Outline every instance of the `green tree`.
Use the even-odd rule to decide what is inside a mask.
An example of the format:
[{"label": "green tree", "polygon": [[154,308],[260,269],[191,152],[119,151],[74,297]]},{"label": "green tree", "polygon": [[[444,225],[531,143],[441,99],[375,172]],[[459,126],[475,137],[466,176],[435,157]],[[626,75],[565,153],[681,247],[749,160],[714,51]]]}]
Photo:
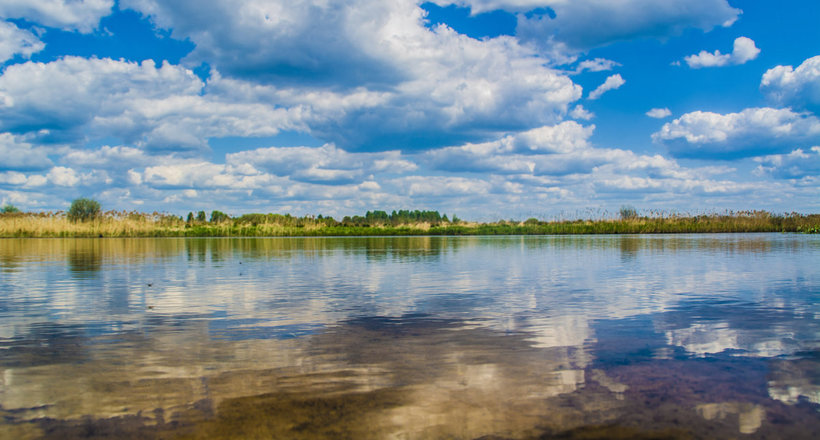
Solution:
[{"label": "green tree", "polygon": [[197,213],[196,220],[198,222],[202,222],[202,223],[206,222],[207,218],[206,219],[206,214],[204,211],[200,211]]},{"label": "green tree", "polygon": [[215,223],[220,223],[226,221],[230,219],[230,216],[220,211],[214,210],[211,214],[210,222]]},{"label": "green tree", "polygon": [[4,214],[9,213],[16,213],[20,212],[18,208],[11,204],[6,204],[1,208],[0,209],[0,213]]},{"label": "green tree", "polygon": [[79,198],[72,201],[72,202],[67,214],[69,219],[74,222],[91,220],[101,215],[101,208],[100,203],[95,200],[86,198]]},{"label": "green tree", "polygon": [[390,217],[388,215],[385,211],[377,211],[370,212],[372,211],[367,211],[365,217],[366,221],[370,223],[374,223],[379,224],[387,223],[390,221]]},{"label": "green tree", "polygon": [[188,224],[192,224],[194,221],[194,216],[192,212],[189,212],[187,217],[186,222]]}]

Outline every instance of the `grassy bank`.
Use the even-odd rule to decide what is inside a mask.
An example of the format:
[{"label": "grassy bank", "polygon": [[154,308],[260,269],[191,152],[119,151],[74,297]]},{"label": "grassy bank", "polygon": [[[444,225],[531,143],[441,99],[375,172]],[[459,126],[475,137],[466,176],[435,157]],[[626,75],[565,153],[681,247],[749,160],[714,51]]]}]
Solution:
[{"label": "grassy bank", "polygon": [[382,221],[360,217],[338,221],[331,218],[296,217],[274,214],[252,214],[234,218],[225,216],[216,221],[186,221],[179,217],[159,213],[107,212],[87,221],[72,221],[63,213],[0,213],[0,237],[232,237],[295,236],[375,236],[398,235],[509,235],[698,233],[783,232],[820,233],[820,214],[805,215],[796,213],[779,215],[761,211],[735,213],[689,216],[680,215],[667,217],[638,217],[614,220],[610,219],[563,221],[542,221],[530,219],[523,222],[503,221],[488,223],[469,223],[458,220],[450,221],[446,219],[433,222],[419,222],[407,223]]}]

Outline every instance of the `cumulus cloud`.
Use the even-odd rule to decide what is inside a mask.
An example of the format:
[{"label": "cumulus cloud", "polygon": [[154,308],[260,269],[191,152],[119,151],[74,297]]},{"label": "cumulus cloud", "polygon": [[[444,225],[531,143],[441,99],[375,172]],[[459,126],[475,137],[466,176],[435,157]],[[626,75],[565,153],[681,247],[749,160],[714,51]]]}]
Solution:
[{"label": "cumulus cloud", "polygon": [[80,178],[75,170],[65,167],[59,167],[59,166],[51,169],[48,174],[49,181],[55,185],[71,187],[76,186],[80,182]]},{"label": "cumulus cloud", "polygon": [[573,121],[567,121],[555,126],[546,126],[502,138],[491,142],[450,147],[430,151],[424,155],[425,162],[434,169],[451,172],[490,173],[507,175],[560,176],[572,174],[585,174],[591,172],[594,167],[608,162],[613,159],[610,150],[592,148],[588,141],[595,128],[592,124],[585,127]]},{"label": "cumulus cloud", "polygon": [[380,182],[417,170],[417,164],[395,151],[376,153],[349,153],[330,145],[319,147],[275,147],[255,149],[227,155],[223,164],[198,159],[185,158],[167,154],[149,154],[141,149],[123,146],[105,146],[94,149],[70,149],[59,159],[63,166],[53,167],[45,174],[28,174],[9,171],[1,175],[0,184],[29,187],[52,185],[56,187],[64,187],[105,182],[106,194],[117,202],[132,205],[140,199],[173,207],[182,203],[193,206],[204,202],[190,195],[195,194],[208,200],[219,198],[221,206],[253,206],[261,200],[298,201],[300,205],[345,203],[361,199],[363,208],[371,197],[362,197],[363,190],[373,197],[389,198],[393,197],[381,187]]},{"label": "cumulus cloud", "polygon": [[197,95],[203,84],[191,72],[166,64],[158,69],[151,60],[141,64],[103,59],[88,59],[77,57],[68,57],[51,63],[26,63],[9,66],[0,78],[0,129],[20,134],[30,134],[40,138],[59,139],[83,137],[90,125],[105,126],[108,133],[120,130],[123,135],[137,123],[138,115],[127,114],[136,104],[148,104],[144,109],[154,112],[159,110],[151,105],[167,96],[182,95]]},{"label": "cumulus cloud", "polygon": [[[273,94],[291,104],[309,106],[311,134],[349,150],[427,149],[459,142],[485,139],[502,132],[559,122],[572,102],[580,98],[581,89],[564,74],[544,66],[545,62],[530,48],[521,46],[515,38],[505,36],[481,41],[464,36],[443,25],[430,30],[425,24],[423,11],[415,0],[328,3],[320,0],[274,2],[211,0],[205,8],[201,1],[159,2],[151,0],[133,0],[121,3],[150,17],[159,26],[171,29],[175,37],[191,39],[197,47],[186,61],[193,64],[206,61],[226,78],[222,82],[244,81],[258,92]],[[343,109],[322,107],[321,98],[344,99],[348,96],[368,94],[369,99]]]},{"label": "cumulus cloud", "polygon": [[767,97],[778,104],[791,106],[797,108],[805,108],[820,114],[820,56],[816,56],[806,60],[795,69],[791,66],[784,66],[780,65],[768,70],[762,77],[760,87]]},{"label": "cumulus cloud", "polygon": [[22,142],[14,136],[9,133],[0,133],[0,167],[0,171],[17,170],[15,171],[28,170],[40,170],[52,167],[52,162],[48,157],[46,149],[41,147],[35,147],[28,143]]},{"label": "cumulus cloud", "polygon": [[296,121],[299,112],[254,102],[244,103],[203,93],[204,83],[188,69],[166,63],[158,68],[151,59],[139,63],[92,58],[66,57],[49,63],[28,62],[7,67],[0,77],[0,129],[41,143],[82,143],[90,139],[116,137],[125,143],[156,151],[198,151],[206,148],[206,137],[234,135],[243,136],[275,135],[281,128],[292,129],[301,127]]},{"label": "cumulus cloud", "polygon": [[581,105],[576,105],[570,113],[570,117],[576,119],[585,120],[589,120],[593,119],[595,115],[591,112],[586,109]]},{"label": "cumulus cloud", "polygon": [[395,87],[395,94],[383,105],[345,114],[345,118],[332,120],[328,126],[314,125],[320,134],[346,149],[427,149],[460,142],[486,139],[504,131],[516,131],[559,121],[570,103],[580,98],[581,88],[566,77],[544,67],[543,61],[524,50],[513,39],[503,38],[486,41],[478,41],[456,33],[448,28],[439,27],[434,34],[419,35],[429,40],[429,48],[436,51],[433,59],[417,58],[413,64],[414,78]]},{"label": "cumulus cloud", "polygon": [[86,33],[94,30],[102,17],[109,15],[114,5],[114,0],[4,0],[0,5],[0,18],[9,18],[24,19],[41,25],[69,30],[74,30]]},{"label": "cumulus cloud", "polygon": [[93,170],[86,172],[80,172],[70,167],[58,166],[54,166],[48,170],[45,174],[8,171],[4,173],[0,173],[0,185],[7,185],[29,189],[34,188],[52,190],[59,192],[63,189],[84,186],[86,187],[105,184],[109,181],[105,172],[98,170]]},{"label": "cumulus cloud", "polygon": [[708,31],[717,26],[727,27],[736,21],[741,11],[731,6],[726,0],[572,0],[433,0],[441,6],[452,4],[471,8],[473,14],[501,9],[517,13],[518,21],[516,34],[521,40],[537,46],[544,52],[549,53],[560,63],[572,61],[574,54],[615,42],[641,38],[664,38],[682,33],[685,29],[694,28]]},{"label": "cumulus cloud", "polygon": [[26,30],[19,29],[15,24],[10,22],[0,21],[0,64],[10,59],[19,54],[25,58],[29,58],[34,53],[41,51],[45,46],[36,35]]},{"label": "cumulus cloud", "polygon": [[[184,202],[188,206],[207,204],[206,208],[216,201],[226,208],[237,207],[244,212],[262,205],[267,212],[289,212],[295,207],[301,212],[316,213],[318,208],[335,215],[341,207],[355,207],[359,210],[373,208],[388,200],[396,200],[397,188],[391,187],[388,193],[383,190],[379,182],[369,179],[355,184],[339,182],[335,184],[302,182],[254,169],[245,165],[217,164],[205,161],[189,160],[171,160],[166,164],[147,167],[143,170],[132,170],[128,172],[139,187],[132,187],[151,200],[162,196],[162,202],[172,205]],[[191,194],[196,194],[197,198],[193,199]]]},{"label": "cumulus cloud", "polygon": [[407,195],[418,197],[436,197],[445,196],[449,198],[458,195],[479,196],[484,195],[490,192],[492,188],[492,184],[485,180],[473,178],[437,176],[433,177],[413,176],[396,180],[392,183],[399,185]]},{"label": "cumulus cloud", "polygon": [[658,155],[644,155],[621,149],[595,147],[588,142],[594,127],[585,127],[573,122],[566,122],[557,126],[545,127],[516,135],[511,135],[491,142],[450,147],[429,151],[422,156],[421,162],[434,171],[475,176],[488,176],[490,194],[505,194],[507,204],[512,196],[523,197],[533,203],[542,203],[547,200],[562,200],[562,203],[635,194],[647,200],[665,201],[679,201],[682,196],[691,197],[695,194],[712,197],[731,197],[741,194],[750,194],[761,189],[761,185],[743,184],[717,177],[735,171],[726,166],[683,167],[674,160]]},{"label": "cumulus cloud", "polygon": [[684,59],[690,68],[719,67],[730,65],[740,65],[756,58],[761,51],[755,45],[754,41],[746,37],[738,37],[734,42],[733,50],[731,54],[722,54],[717,50],[713,53],[702,51],[698,54],[685,57]]},{"label": "cumulus cloud", "polygon": [[586,71],[593,72],[607,71],[612,70],[615,66],[620,66],[622,65],[614,61],[602,58],[594,58],[596,59],[580,61],[576,67],[575,72],[576,74],[581,73]]},{"label": "cumulus cloud", "polygon": [[12,171],[8,171],[4,172],[0,172],[0,184],[17,186],[21,185],[25,185],[28,181],[28,176],[24,173]]},{"label": "cumulus cloud", "polygon": [[787,154],[771,155],[753,159],[759,163],[758,172],[765,174],[769,174],[782,179],[792,179],[813,178],[816,180],[820,174],[820,146],[814,146],[805,151],[802,149],[797,149]]},{"label": "cumulus cloud", "polygon": [[673,121],[665,124],[660,130],[652,135],[654,141],[666,145],[674,157],[734,159],[790,151],[797,146],[820,142],[820,120],[815,116],[794,112],[789,109],[759,108],[750,108],[738,113],[721,114],[699,111],[688,113]]},{"label": "cumulus cloud", "polygon": [[142,181],[150,187],[168,189],[179,188],[184,189],[211,188],[218,188],[236,190],[256,189],[264,186],[269,187],[270,192],[279,187],[275,183],[283,183],[284,179],[277,179],[273,176],[261,173],[248,175],[228,165],[219,164],[203,161],[191,160],[189,161],[177,161],[166,164],[146,167],[141,177]]},{"label": "cumulus cloud", "polygon": [[335,87],[388,84],[395,83],[404,73],[379,51],[389,45],[386,40],[406,30],[401,28],[421,19],[421,13],[413,2],[330,2],[314,0],[272,1],[246,0],[181,0],[170,2],[151,0],[123,0],[120,6],[134,9],[151,18],[158,26],[172,30],[172,36],[181,39],[189,38],[197,46],[187,59],[194,64],[206,61],[225,75],[270,83],[309,83]]},{"label": "cumulus cloud", "polygon": [[594,127],[567,121],[557,125],[541,127],[485,143],[435,149],[422,154],[406,156],[396,151],[376,153],[350,153],[328,144],[320,147],[269,147],[229,154],[223,164],[171,156],[147,156],[143,150],[122,146],[68,151],[60,161],[67,166],[52,167],[46,174],[6,173],[0,177],[0,184],[31,188],[64,188],[106,181],[106,196],[114,203],[132,203],[141,199],[156,205],[196,207],[202,201],[189,195],[195,193],[200,200],[219,201],[221,207],[244,206],[247,211],[265,200],[267,210],[299,208],[311,213],[320,207],[334,207],[329,212],[340,209],[416,206],[422,203],[437,209],[459,207],[461,214],[501,204],[531,204],[560,200],[567,202],[575,196],[584,201],[591,195],[649,186],[680,193],[697,185],[706,186],[710,176],[726,170],[692,169],[681,168],[675,161],[658,156],[640,155],[624,150],[593,147],[589,142]]},{"label": "cumulus cloud", "polygon": [[596,100],[608,91],[617,89],[621,87],[626,81],[622,78],[620,74],[616,74],[608,77],[605,82],[598,87],[589,94],[588,99],[592,100]]},{"label": "cumulus cloud", "polygon": [[349,153],[329,143],[318,148],[308,147],[274,147],[257,149],[230,154],[226,158],[226,163],[238,167],[246,166],[262,170],[278,176],[286,176],[294,180],[314,183],[333,184],[361,183],[370,175],[379,172],[384,173],[401,174],[416,170],[416,164],[402,158],[398,151],[379,153]]},{"label": "cumulus cloud", "polygon": [[661,119],[671,116],[671,111],[667,108],[654,108],[645,113],[646,115],[652,118]]},{"label": "cumulus cloud", "polygon": [[583,51],[615,42],[640,38],[664,38],[682,33],[684,29],[695,28],[707,31],[717,26],[729,26],[736,21],[741,11],[730,6],[726,0],[669,0],[660,2],[653,0],[584,0],[580,1],[548,0],[539,1],[517,0],[498,1],[488,0],[463,0],[456,3],[472,6],[474,12],[493,7],[519,11],[518,18],[517,36],[548,51],[555,51],[555,46],[564,46],[569,53]]}]

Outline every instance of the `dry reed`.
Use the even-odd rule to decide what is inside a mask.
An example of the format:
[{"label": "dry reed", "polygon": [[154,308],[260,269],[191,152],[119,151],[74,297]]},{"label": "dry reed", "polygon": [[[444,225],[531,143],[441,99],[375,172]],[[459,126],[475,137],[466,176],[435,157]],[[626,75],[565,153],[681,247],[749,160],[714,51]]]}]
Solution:
[{"label": "dry reed", "polygon": [[228,218],[221,222],[197,222],[187,223],[178,217],[169,214],[109,211],[90,221],[78,222],[69,220],[63,212],[49,213],[0,213],[0,237],[90,237],[219,236],[227,237],[258,236],[401,235],[474,235],[555,234],[610,234],[677,233],[752,232],[818,232],[820,228],[820,214],[807,215],[795,213],[777,215],[762,211],[729,212],[720,214],[686,216],[681,214],[673,215],[649,216],[617,220],[611,219],[563,221],[539,221],[531,219],[525,222],[501,221],[494,223],[477,223],[469,222],[432,224],[427,222],[396,224],[348,225],[333,221],[275,215],[259,216],[253,221]]}]

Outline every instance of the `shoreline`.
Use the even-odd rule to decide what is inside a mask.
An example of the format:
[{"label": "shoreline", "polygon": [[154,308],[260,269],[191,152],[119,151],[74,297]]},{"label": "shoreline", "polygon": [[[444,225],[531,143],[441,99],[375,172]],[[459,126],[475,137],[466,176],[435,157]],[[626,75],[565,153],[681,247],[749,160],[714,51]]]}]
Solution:
[{"label": "shoreline", "polygon": [[186,222],[178,217],[165,215],[132,215],[125,217],[106,215],[84,222],[73,222],[60,215],[26,214],[0,215],[0,238],[58,238],[199,237],[328,237],[407,236],[480,236],[548,235],[657,234],[761,233],[783,232],[788,233],[820,233],[820,214],[779,216],[756,211],[750,215],[720,215],[662,218],[643,218],[611,220],[540,221],[532,219],[523,222],[501,221],[492,223],[442,222],[437,224],[423,223],[401,224],[347,224],[331,220],[319,220],[291,217],[290,225],[277,222],[247,223],[237,219],[227,219],[220,222]]}]

